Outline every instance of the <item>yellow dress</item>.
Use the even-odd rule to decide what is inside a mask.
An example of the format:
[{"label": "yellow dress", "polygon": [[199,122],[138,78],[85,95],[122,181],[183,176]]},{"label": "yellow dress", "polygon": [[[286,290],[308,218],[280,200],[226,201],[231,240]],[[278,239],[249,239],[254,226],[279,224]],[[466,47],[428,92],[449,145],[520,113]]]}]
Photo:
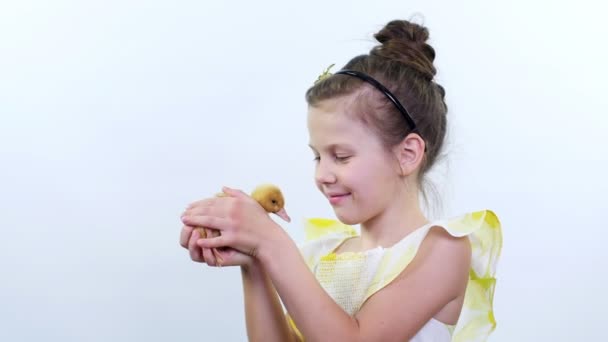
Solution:
[{"label": "yellow dress", "polygon": [[[378,247],[364,252],[347,252],[337,254],[333,252],[347,239],[358,235],[356,230],[335,220],[323,219],[308,219],[306,229],[306,243],[301,246],[300,250],[307,264],[325,290],[348,314],[353,315],[358,311],[365,300],[396,278],[414,258],[424,238],[432,227],[442,227],[450,234],[457,237],[469,236],[472,249],[472,259],[469,280],[460,317],[455,326],[447,325],[432,318],[410,341],[420,342],[433,341],[485,341],[496,325],[493,313],[493,301],[496,265],[502,246],[501,226],[497,217],[492,211],[485,210],[470,213],[455,218],[431,222],[417,229],[389,248]],[[292,319],[287,315],[288,320],[294,330],[303,339]]]}]

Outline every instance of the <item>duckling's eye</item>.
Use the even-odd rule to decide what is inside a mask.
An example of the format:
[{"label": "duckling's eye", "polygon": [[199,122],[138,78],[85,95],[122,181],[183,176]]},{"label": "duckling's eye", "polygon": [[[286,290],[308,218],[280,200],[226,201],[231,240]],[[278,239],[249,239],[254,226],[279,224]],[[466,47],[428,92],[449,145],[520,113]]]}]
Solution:
[{"label": "duckling's eye", "polygon": [[273,204],[277,204],[277,201],[273,199],[272,202]]}]

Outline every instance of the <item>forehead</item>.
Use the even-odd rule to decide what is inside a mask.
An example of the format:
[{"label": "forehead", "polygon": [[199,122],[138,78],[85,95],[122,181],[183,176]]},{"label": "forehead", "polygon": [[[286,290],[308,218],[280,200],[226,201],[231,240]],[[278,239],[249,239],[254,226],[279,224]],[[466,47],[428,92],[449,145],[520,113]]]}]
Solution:
[{"label": "forehead", "polygon": [[351,147],[355,147],[369,144],[378,145],[379,141],[376,136],[364,123],[357,119],[355,114],[353,114],[354,107],[352,101],[347,97],[325,100],[314,106],[310,106],[308,112],[308,126],[310,141],[310,145],[315,148],[321,148],[329,146],[342,145],[347,145]]}]

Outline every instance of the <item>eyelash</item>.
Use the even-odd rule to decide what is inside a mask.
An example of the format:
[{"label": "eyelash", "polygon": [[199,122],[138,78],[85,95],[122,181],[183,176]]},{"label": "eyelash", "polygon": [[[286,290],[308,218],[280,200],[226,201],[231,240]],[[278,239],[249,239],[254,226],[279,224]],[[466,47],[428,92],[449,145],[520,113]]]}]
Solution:
[{"label": "eyelash", "polygon": [[[334,156],[334,159],[339,162],[345,162],[352,157],[350,156],[342,157]],[[316,162],[320,161],[320,156],[314,156],[316,157],[312,160]]]}]

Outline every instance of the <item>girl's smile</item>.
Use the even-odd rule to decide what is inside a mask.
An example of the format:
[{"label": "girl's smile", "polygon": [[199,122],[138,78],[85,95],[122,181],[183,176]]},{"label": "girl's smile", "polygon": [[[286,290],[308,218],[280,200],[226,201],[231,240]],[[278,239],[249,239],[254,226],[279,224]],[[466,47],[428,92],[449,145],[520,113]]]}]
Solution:
[{"label": "girl's smile", "polygon": [[341,204],[349,198],[350,194],[351,193],[345,193],[341,194],[326,194],[327,198],[328,197],[330,204],[332,204],[334,206],[340,205]]}]

